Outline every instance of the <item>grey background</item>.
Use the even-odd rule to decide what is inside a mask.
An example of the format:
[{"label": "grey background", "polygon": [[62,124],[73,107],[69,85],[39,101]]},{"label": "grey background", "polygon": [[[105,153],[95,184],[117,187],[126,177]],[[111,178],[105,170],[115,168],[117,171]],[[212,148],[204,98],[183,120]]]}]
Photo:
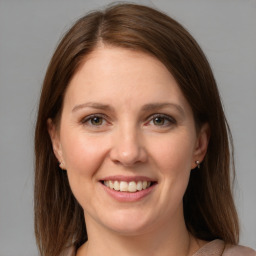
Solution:
[{"label": "grey background", "polygon": [[[0,0],[0,256],[23,256],[38,255],[34,239],[33,224],[33,132],[40,89],[47,66],[58,41],[63,34],[76,19],[88,11],[106,5],[112,1],[58,0],[51,1],[13,0]],[[256,0],[182,0],[176,1],[160,0],[158,1],[136,1],[137,3],[146,4],[163,10],[183,24],[192,33],[204,50],[211,64],[218,83],[228,119],[232,129],[236,151],[235,155],[237,170],[237,181],[235,191],[235,198],[241,222],[241,236],[240,243],[256,249],[256,138],[255,134],[256,128],[256,17]]]}]

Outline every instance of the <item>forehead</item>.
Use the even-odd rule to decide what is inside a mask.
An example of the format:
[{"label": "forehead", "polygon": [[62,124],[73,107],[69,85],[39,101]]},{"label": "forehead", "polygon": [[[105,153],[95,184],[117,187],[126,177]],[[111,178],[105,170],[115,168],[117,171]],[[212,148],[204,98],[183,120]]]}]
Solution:
[{"label": "forehead", "polygon": [[[73,80],[80,75],[80,79],[83,72],[85,76],[89,74],[91,75],[86,78],[95,78],[94,75],[99,79],[102,77],[107,77],[111,79],[122,79],[122,75],[128,81],[140,78],[142,80],[143,78],[148,80],[151,79],[153,80],[158,79],[160,83],[162,77],[163,78],[166,79],[166,75],[171,81],[176,83],[173,77],[162,62],[152,55],[144,52],[125,48],[101,45],[92,52],[86,56],[73,77]],[[132,73],[133,76],[129,77]]]},{"label": "forehead", "polygon": [[[161,61],[147,53],[122,48],[105,46],[100,46],[87,56],[79,67],[72,79],[68,87],[65,97],[65,102],[79,101],[80,105],[84,101],[97,101],[109,104],[109,102],[114,103],[119,102],[127,105],[136,103],[137,104],[142,103],[147,104],[147,101],[175,101],[173,103],[188,104],[185,99],[177,83],[172,75]],[[136,102],[139,98],[141,102]]]}]

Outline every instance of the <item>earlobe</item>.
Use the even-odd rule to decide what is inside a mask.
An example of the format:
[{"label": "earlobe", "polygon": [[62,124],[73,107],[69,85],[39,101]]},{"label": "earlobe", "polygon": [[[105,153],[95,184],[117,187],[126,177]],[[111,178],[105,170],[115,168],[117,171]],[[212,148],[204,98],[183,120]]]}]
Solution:
[{"label": "earlobe", "polygon": [[59,136],[59,134],[55,124],[54,124],[53,120],[49,118],[47,121],[47,127],[50,138],[51,138],[52,146],[54,153],[60,164],[61,163],[62,165],[64,169],[63,162],[62,151]]},{"label": "earlobe", "polygon": [[206,124],[203,124],[198,134],[198,135],[195,147],[194,156],[192,165],[192,169],[193,169],[198,166],[200,166],[200,162],[201,164],[206,154],[210,137],[210,128],[208,123],[204,123]]}]

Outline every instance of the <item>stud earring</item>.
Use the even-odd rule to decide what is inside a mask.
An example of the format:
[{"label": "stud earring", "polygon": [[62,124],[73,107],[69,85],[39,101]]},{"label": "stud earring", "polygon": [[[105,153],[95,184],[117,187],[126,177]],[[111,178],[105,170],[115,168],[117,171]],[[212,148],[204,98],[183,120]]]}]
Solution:
[{"label": "stud earring", "polygon": [[200,162],[201,161],[197,160],[195,162],[197,166],[198,169],[200,169]]},{"label": "stud earring", "polygon": [[64,167],[61,161],[59,164],[59,166],[63,171],[64,169]]}]

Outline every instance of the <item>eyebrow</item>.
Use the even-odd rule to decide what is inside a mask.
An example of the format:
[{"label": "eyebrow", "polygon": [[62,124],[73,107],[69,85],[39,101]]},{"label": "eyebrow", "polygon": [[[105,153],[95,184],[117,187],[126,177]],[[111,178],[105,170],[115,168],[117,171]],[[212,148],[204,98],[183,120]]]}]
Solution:
[{"label": "eyebrow", "polygon": [[87,103],[76,105],[72,110],[72,112],[74,112],[87,107],[103,110],[113,110],[113,108],[111,106],[104,104],[92,102],[87,102]]},{"label": "eyebrow", "polygon": [[[170,107],[174,108],[180,112],[184,117],[185,113],[182,107],[179,105],[172,103],[149,103],[151,104],[147,104],[142,107],[142,111],[146,112],[149,111],[154,111],[159,110],[166,107]],[[113,108],[110,106],[106,104],[104,104],[93,102],[87,102],[87,103],[76,105],[72,110],[72,112],[75,112],[79,110],[87,107],[96,109],[105,110],[112,110],[113,112]]]},{"label": "eyebrow", "polygon": [[142,107],[142,110],[145,111],[155,111],[166,107],[170,107],[174,108],[180,112],[183,116],[185,115],[185,111],[184,110],[180,105],[172,103],[150,103],[152,104],[147,104]]}]

